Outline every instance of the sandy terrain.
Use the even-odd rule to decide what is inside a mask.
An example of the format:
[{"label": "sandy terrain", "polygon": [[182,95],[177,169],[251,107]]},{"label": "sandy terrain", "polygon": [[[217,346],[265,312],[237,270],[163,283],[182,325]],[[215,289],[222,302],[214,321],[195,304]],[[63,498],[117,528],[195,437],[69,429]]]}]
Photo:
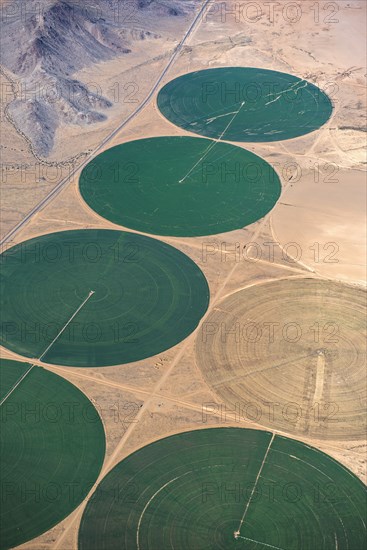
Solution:
[{"label": "sandy terrain", "polygon": [[272,217],[274,240],[284,245],[290,242],[292,234],[292,240],[298,243],[300,248],[288,251],[298,258],[302,250],[302,259],[308,265],[313,267],[318,274],[326,277],[349,281],[354,281],[364,285],[366,270],[366,252],[367,248],[365,228],[366,180],[364,171],[350,169],[340,171],[334,176],[335,183],[321,182],[315,183],[312,175],[304,178],[304,186],[296,186],[283,195],[282,202],[277,207]]},{"label": "sandy terrain", "polygon": [[[320,1],[319,23],[311,7],[315,2],[302,1],[303,14],[297,23],[289,22],[281,8],[275,9],[274,23],[264,2],[258,2],[263,14],[258,21],[251,21],[252,13],[238,18],[215,11],[215,3],[162,83],[188,71],[227,65],[256,66],[293,73],[316,82],[332,95],[335,108],[332,118],[321,130],[310,135],[281,143],[245,145],[275,166],[282,180],[283,193],[276,207],[266,218],[242,230],[209,238],[175,239],[166,237],[162,239],[188,254],[202,269],[209,282],[212,297],[208,316],[222,297],[253,284],[286,277],[310,275],[362,284],[365,261],[362,254],[365,172],[363,117],[364,88],[366,81],[364,38],[366,6],[363,0],[336,0],[339,11],[333,16]],[[226,425],[262,428],[255,423],[228,412],[203,379],[195,360],[195,340],[201,328],[180,344],[160,355],[134,364],[107,368],[83,369],[45,366],[74,383],[96,403],[103,420],[107,437],[107,455],[100,479],[118,462],[134,450],[152,441],[170,434],[196,428]],[[11,169],[4,187],[3,236],[54,186],[49,175],[42,174],[43,180],[31,176],[37,162],[26,144],[6,120],[5,125],[5,159]],[[67,187],[11,240],[15,243],[45,233],[67,229],[94,227],[117,227],[97,216],[80,198],[76,175]],[[163,65],[174,44],[171,28],[166,39],[158,42],[147,63],[139,67],[121,69],[117,60],[102,64],[78,75],[79,79],[97,81],[103,89],[108,89],[116,82],[136,81],[144,98],[152,80]],[[120,101],[112,109],[108,121],[87,131],[69,127],[57,134],[57,145],[50,161],[67,163],[72,156],[87,153],[117,125],[118,120],[132,108]],[[163,135],[180,135],[185,133],[162,118],[154,100],[108,146],[143,137]],[[366,443],[362,441],[327,441],[303,438],[305,442],[327,452],[366,482]],[[48,549],[76,550],[78,526],[85,502],[72,515],[48,532],[21,547],[36,550]],[[297,263],[284,253],[284,246],[295,241],[303,252]],[[336,242],[338,263],[325,262],[325,256],[334,250],[323,248],[330,242]],[[27,164],[28,181],[22,181],[19,164]],[[318,262],[309,247],[316,242],[320,244]],[[143,51],[133,60],[137,66],[147,60]],[[2,349],[5,358],[20,358]],[[256,243],[243,254],[243,245]],[[324,22],[325,18],[337,18],[339,22]],[[338,170],[334,182],[332,170],[335,164]],[[126,418],[126,405],[134,420]],[[332,162],[332,169],[324,166]]]}]

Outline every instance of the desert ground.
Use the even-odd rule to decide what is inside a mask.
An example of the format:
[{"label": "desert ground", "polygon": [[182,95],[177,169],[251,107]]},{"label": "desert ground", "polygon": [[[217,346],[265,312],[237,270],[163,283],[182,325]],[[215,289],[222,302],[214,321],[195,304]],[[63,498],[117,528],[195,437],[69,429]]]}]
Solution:
[{"label": "desert ground", "polygon": [[[230,9],[238,10],[239,2],[211,2],[159,86],[184,73],[208,68],[230,66],[260,67],[290,73],[315,83],[331,97],[334,109],[330,120],[320,129],[305,136],[280,142],[235,144],[259,155],[274,167],[281,179],[282,193],[277,205],[262,219],[243,229],[208,237],[158,237],[183,252],[199,266],[207,279],[211,295],[209,308],[194,332],[182,342],[159,355],[130,364],[100,368],[75,368],[40,363],[45,368],[73,383],[94,403],[102,418],[107,440],[106,456],[98,482],[120,461],[142,446],[175,433],[209,427],[226,426],[265,429],[264,424],[230,410],[225,392],[217,393],[198,363],[200,339],[206,323],[213,322],[221,306],[238,291],[273,282],[310,279],[332,284],[345,284],[349,291],[361,292],[365,287],[366,258],[365,205],[366,162],[364,117],[366,77],[364,36],[367,10],[364,0],[337,0],[332,3],[305,0],[292,3],[299,6],[300,16],[282,0],[273,9],[260,0],[243,13],[231,14]],[[115,58],[80,70],[75,77],[80,81],[96,83],[111,100],[117,88],[121,92],[103,122],[86,127],[61,125],[57,130],[53,149],[47,158],[40,157],[7,114],[8,97],[2,101],[2,224],[3,250],[34,237],[63,230],[95,228],[120,228],[97,215],[84,202],[78,189],[79,163],[112,146],[145,137],[191,135],[172,124],[160,114],[156,102],[157,90],[141,112],[99,149],[100,145],[144,99],[189,25],[190,14],[177,24],[172,22],[159,30],[157,20],[149,30],[160,36],[147,49],[142,41],[131,58]],[[322,437],[322,430],[310,430],[307,435],[284,422],[271,426],[274,433],[292,436],[329,454],[366,482],[366,441],[356,429],[354,439],[336,429],[332,437]],[[79,525],[86,503],[86,499],[71,515],[43,535],[21,546],[25,549],[76,550]],[[15,233],[9,234],[65,177],[65,183],[60,192]],[[285,399],[295,403],[304,397],[291,389],[298,379],[296,374]],[[21,361],[25,358],[2,348],[0,357]],[[6,67],[2,76],[8,91],[14,77]],[[363,360],[366,349],[358,338],[355,344]],[[138,103],[128,103],[125,96],[133,90]],[[341,389],[330,396],[332,401],[345,398]],[[351,380],[350,392],[357,390],[359,378]],[[320,360],[315,355],[313,359],[321,371]],[[133,83],[131,89],[124,89],[125,83]],[[304,318],[312,322],[312,311]],[[126,409],[134,414],[126,420]],[[288,372],[279,376],[292,377]],[[361,372],[358,365],[353,372]],[[246,391],[251,395],[251,384]]]}]

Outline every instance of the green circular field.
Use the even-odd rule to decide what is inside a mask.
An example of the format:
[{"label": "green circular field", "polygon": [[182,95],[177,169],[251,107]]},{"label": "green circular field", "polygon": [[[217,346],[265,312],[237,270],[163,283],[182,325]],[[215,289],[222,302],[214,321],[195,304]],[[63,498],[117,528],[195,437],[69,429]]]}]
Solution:
[{"label": "green circular field", "polygon": [[12,548],[34,538],[48,530],[69,515],[86,496],[99,475],[105,454],[105,439],[103,425],[95,408],[83,393],[64,379],[40,367],[34,367],[16,387],[17,382],[31,366],[25,363],[0,360],[0,395],[2,399],[8,394],[0,409],[1,427],[0,433],[1,445],[1,504],[0,511],[1,533],[1,550]]},{"label": "green circular field", "polygon": [[6,347],[27,357],[39,358],[48,363],[75,366],[103,366],[127,363],[149,357],[168,349],[181,341],[195,329],[208,306],[209,290],[205,277],[195,263],[177,249],[151,238],[127,232],[94,229],[59,232],[32,239],[10,249],[1,255],[2,303],[1,343]]},{"label": "green circular field", "polygon": [[257,68],[228,67],[197,71],[183,75],[171,81],[162,88],[158,95],[158,106],[162,114],[174,124],[186,130],[209,137],[240,142],[273,142],[298,137],[316,130],[326,123],[332,113],[332,104],[328,96],[316,86],[295,76],[280,72]]},{"label": "green circular field", "polygon": [[238,548],[249,550],[273,548],[284,550],[354,550],[365,547],[365,488],[358,478],[337,462],[323,453],[302,443],[261,431],[233,428],[218,428],[181,433],[153,443],[137,451],[115,466],[102,481],[85,509],[79,532],[79,550],[188,550],[226,550]]},{"label": "green circular field", "polygon": [[230,144],[204,139],[180,136],[142,139],[122,144],[105,151],[84,168],[80,178],[80,192],[85,201],[99,214],[117,224],[151,234],[178,236],[199,236],[216,234],[241,228],[260,219],[272,209],[280,195],[281,185],[277,174],[267,162],[250,152]]}]

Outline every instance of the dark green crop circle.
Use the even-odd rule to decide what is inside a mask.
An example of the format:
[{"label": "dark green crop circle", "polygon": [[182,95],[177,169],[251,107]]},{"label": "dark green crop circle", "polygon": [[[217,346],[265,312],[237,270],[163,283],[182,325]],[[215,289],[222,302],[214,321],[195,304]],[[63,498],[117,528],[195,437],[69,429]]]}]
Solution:
[{"label": "dark green crop circle", "polygon": [[272,209],[280,195],[281,185],[276,172],[265,160],[242,148],[212,140],[178,136],[142,139],[122,144],[105,151],[85,167],[80,178],[80,192],[85,201],[100,215],[117,224],[150,234],[177,236],[199,236],[216,234],[242,228],[260,219]]},{"label": "dark green crop circle", "polygon": [[[98,486],[83,515],[79,533],[79,550],[233,550],[237,549],[252,550],[272,548],[284,550],[330,550],[363,548],[365,541],[365,489],[361,481],[340,464],[325,454],[303,443],[263,431],[235,428],[219,428],[182,433],[157,441],[131,454],[111,470]],[[207,409],[214,411],[212,402]]]},{"label": "dark green crop circle", "polygon": [[332,104],[328,96],[315,85],[301,78],[281,72],[257,68],[226,67],[197,71],[183,75],[167,83],[158,94],[158,106],[162,114],[174,124],[184,129],[204,136],[239,142],[273,142],[297,137],[310,133],[325,124],[332,114]]},{"label": "dark green crop circle", "polygon": [[2,400],[8,393],[7,399],[0,406],[1,428],[0,432],[1,450],[1,496],[0,517],[1,529],[0,546],[2,550],[15,547],[44,533],[66,517],[79,505],[89,492],[100,472],[105,454],[105,439],[103,425],[95,408],[85,395],[71,383],[51,372],[40,367],[34,367],[18,385],[16,384],[31,366],[26,363],[15,362],[1,359],[0,364],[0,395]]},{"label": "dark green crop circle", "polygon": [[149,357],[166,350],[183,340],[195,329],[208,306],[209,292],[207,281],[198,266],[182,252],[162,242],[145,236],[119,231],[94,229],[59,232],[38,237],[17,245],[1,255],[2,305],[1,342],[4,346],[26,357],[39,358],[48,363],[72,366],[104,366],[128,363]]}]

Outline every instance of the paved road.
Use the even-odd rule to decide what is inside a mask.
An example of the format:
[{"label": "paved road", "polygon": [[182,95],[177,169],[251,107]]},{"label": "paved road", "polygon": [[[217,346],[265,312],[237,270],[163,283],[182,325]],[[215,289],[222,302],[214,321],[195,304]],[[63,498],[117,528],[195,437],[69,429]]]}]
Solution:
[{"label": "paved road", "polygon": [[59,194],[61,190],[65,188],[75,174],[86,166],[95,155],[101,151],[107,143],[108,143],[132,120],[142,111],[149,102],[160,85],[163,79],[172,66],[187,40],[198,24],[206,6],[214,0],[205,0],[202,6],[197,14],[180,42],[176,47],[168,63],[153,86],[150,92],[136,110],[132,113],[95,148],[87,158],[79,165],[50,192],[44,199],[29,212],[24,219],[20,222],[4,237],[0,241],[0,246],[10,243],[12,238],[30,221],[35,214],[36,214]]}]

